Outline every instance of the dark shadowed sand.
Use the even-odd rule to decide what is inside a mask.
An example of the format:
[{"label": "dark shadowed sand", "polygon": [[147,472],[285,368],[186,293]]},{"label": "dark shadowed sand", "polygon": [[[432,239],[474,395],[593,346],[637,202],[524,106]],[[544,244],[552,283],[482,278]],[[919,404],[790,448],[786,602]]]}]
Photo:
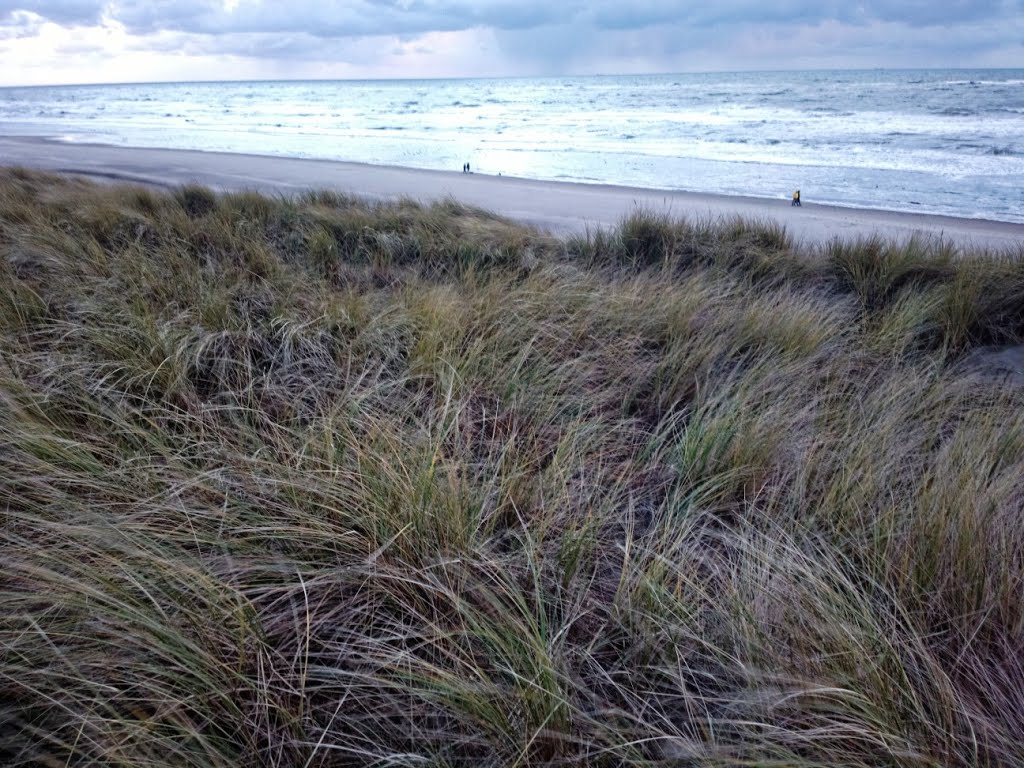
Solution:
[{"label": "dark shadowed sand", "polygon": [[64,142],[28,137],[0,137],[0,165],[13,165],[163,186],[177,186],[194,181],[220,190],[248,189],[289,194],[313,188],[327,188],[380,200],[403,197],[427,202],[447,196],[563,235],[613,225],[638,208],[693,218],[744,216],[752,219],[773,220],[785,226],[797,241],[812,245],[837,237],[846,239],[876,234],[888,238],[905,239],[916,233],[951,240],[961,245],[1017,253],[1024,247],[1024,224],[814,204],[812,190],[804,190],[803,208],[790,207],[789,201],[623,187],[528,180],[519,178],[414,169],[343,162],[180,150],[133,148]]}]

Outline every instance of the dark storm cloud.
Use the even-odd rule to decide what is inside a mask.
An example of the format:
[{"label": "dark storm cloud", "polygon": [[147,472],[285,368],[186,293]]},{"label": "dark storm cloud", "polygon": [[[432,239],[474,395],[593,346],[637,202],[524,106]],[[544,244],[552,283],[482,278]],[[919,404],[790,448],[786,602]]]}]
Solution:
[{"label": "dark storm cloud", "polygon": [[[130,35],[132,49],[186,53],[232,54],[272,62],[311,60],[349,61],[370,66],[393,47],[381,37],[398,38],[406,44],[427,33],[484,30],[476,39],[491,38],[497,50],[478,50],[480,66],[491,66],[496,55],[511,72],[601,71],[634,62],[646,68],[728,66],[746,61],[755,66],[813,66],[845,61],[843,55],[861,56],[856,62],[878,67],[907,59],[914,51],[927,52],[920,62],[934,65],[960,61],[957,56],[1003,50],[1001,61],[1011,61],[1024,36],[1024,0],[704,0],[689,2],[678,0],[54,0],[0,0],[0,39],[35,37],[47,21],[69,28],[111,23],[122,26]],[[711,61],[718,53],[734,57],[724,64]],[[759,63],[757,56],[764,50],[769,57]],[[459,52],[437,50],[439,56]],[[804,60],[812,51],[819,59]]]},{"label": "dark storm cloud", "polygon": [[[351,36],[420,33],[486,27],[502,30],[530,29],[551,25],[580,24],[582,29],[635,29],[666,24],[706,27],[770,22],[814,24],[828,19],[848,23],[896,22],[914,26],[948,25],[997,18],[1018,19],[1024,7],[1024,0],[872,0],[865,2],[833,0],[721,0],[715,3],[672,0],[597,0],[588,3],[577,0],[339,0],[243,1],[231,12],[214,0],[124,0],[110,4],[111,15],[131,30],[146,33],[164,29],[213,34],[233,32],[305,32],[322,36]],[[95,9],[103,3],[63,2],[64,10],[81,15],[90,5]],[[6,1],[0,7],[25,7]],[[48,3],[33,3],[35,7],[52,5]]]},{"label": "dark storm cloud", "polygon": [[891,22],[917,26],[943,25],[995,18],[1018,19],[1024,7],[1022,0],[910,0],[862,2],[837,0],[810,2],[806,0],[723,0],[713,3],[685,3],[648,0],[639,4],[611,3],[598,3],[591,14],[596,26],[605,29],[639,28],[665,23],[681,24],[696,27],[763,23],[816,24],[825,21],[837,21],[845,23]]},{"label": "dark storm cloud", "polygon": [[267,0],[251,1],[243,0],[232,10],[225,8],[223,3],[206,0],[121,0],[110,5],[111,16],[135,33],[146,33],[167,30],[208,34],[302,32],[327,37],[418,34],[437,31],[452,31],[478,27],[509,29],[534,28],[559,20],[566,12],[555,3],[519,2],[511,0],[493,0],[489,2],[473,2],[462,0],[400,2],[393,0],[347,0],[343,2],[327,0],[294,0],[285,3]]},{"label": "dark storm cloud", "polygon": [[664,0],[641,0],[632,3],[616,2],[599,2],[582,5],[574,15],[580,18],[590,18],[599,29],[639,28],[667,23],[684,24],[699,27],[770,22],[785,22],[791,24],[814,24],[824,21],[870,21],[903,23],[913,26],[939,25],[992,18],[1017,18],[1024,9],[1023,0],[876,0],[865,2],[850,0],[725,0],[695,3]]},{"label": "dark storm cloud", "polygon": [[887,2],[878,2],[870,4],[873,18],[878,20],[903,22],[911,26],[938,26],[1002,18],[1010,20],[1018,20],[1024,8],[1024,3],[1019,0],[891,0]]},{"label": "dark storm cloud", "polygon": [[699,28],[724,27],[762,23],[815,24],[829,19],[849,24],[896,21],[913,27],[960,24],[995,19],[1018,20],[1024,12],[1024,0],[766,0],[718,0],[714,2],[684,2],[673,0],[401,0],[240,0],[231,11],[219,0],[0,0],[0,24],[12,24],[16,11],[26,11],[63,26],[97,24],[105,16],[124,25],[130,32],[146,34],[165,30],[209,34],[246,33],[305,33],[323,37],[352,37],[372,35],[405,35],[486,27],[499,31],[534,29],[549,26],[577,25],[581,31],[639,29],[667,24]]}]

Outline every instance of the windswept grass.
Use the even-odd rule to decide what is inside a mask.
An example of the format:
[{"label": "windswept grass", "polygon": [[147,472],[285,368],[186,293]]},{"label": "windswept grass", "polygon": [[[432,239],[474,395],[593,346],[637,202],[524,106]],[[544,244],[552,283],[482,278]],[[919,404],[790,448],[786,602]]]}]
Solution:
[{"label": "windswept grass", "polygon": [[1024,341],[1024,254],[963,254],[946,242],[834,242],[819,253],[802,252],[772,223],[680,220],[639,212],[614,228],[563,242],[458,203],[375,205],[324,191],[287,200],[185,187],[170,195],[131,187],[103,187],[16,170],[0,171],[0,758],[3,765],[246,766],[1016,766],[1024,763],[1024,391],[961,363],[973,350]]}]

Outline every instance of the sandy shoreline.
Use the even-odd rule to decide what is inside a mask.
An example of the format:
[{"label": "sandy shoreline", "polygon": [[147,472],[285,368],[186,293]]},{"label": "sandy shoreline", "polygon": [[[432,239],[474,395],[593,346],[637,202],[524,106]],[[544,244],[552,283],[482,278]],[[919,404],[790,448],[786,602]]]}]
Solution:
[{"label": "sandy shoreline", "polygon": [[266,192],[294,193],[313,188],[328,188],[379,200],[406,197],[426,202],[447,196],[563,235],[613,225],[638,207],[693,218],[741,216],[747,218],[773,220],[785,226],[797,241],[811,245],[837,237],[846,239],[874,235],[903,240],[916,233],[951,240],[963,246],[1019,253],[1024,247],[1024,224],[813,204],[813,194],[805,189],[805,205],[800,208],[791,207],[789,201],[514,178],[320,160],[182,150],[119,147],[95,144],[75,144],[33,137],[0,137],[0,165],[12,165],[164,186],[198,182],[220,190],[253,189]]}]

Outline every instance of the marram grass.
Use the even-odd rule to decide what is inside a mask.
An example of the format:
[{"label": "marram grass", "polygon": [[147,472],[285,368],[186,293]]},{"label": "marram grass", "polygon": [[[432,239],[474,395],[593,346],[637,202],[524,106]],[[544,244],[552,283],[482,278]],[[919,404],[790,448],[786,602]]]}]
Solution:
[{"label": "marram grass", "polygon": [[837,241],[815,252],[799,250],[777,225],[740,221],[685,221],[639,212],[616,228],[562,241],[456,203],[374,205],[326,192],[286,200],[186,187],[169,194],[55,178],[15,169],[0,172],[0,755],[3,765],[242,766],[1016,766],[1024,764],[1024,399],[1019,380],[964,363],[981,348],[1024,341],[1023,253],[966,253],[944,242]]}]

